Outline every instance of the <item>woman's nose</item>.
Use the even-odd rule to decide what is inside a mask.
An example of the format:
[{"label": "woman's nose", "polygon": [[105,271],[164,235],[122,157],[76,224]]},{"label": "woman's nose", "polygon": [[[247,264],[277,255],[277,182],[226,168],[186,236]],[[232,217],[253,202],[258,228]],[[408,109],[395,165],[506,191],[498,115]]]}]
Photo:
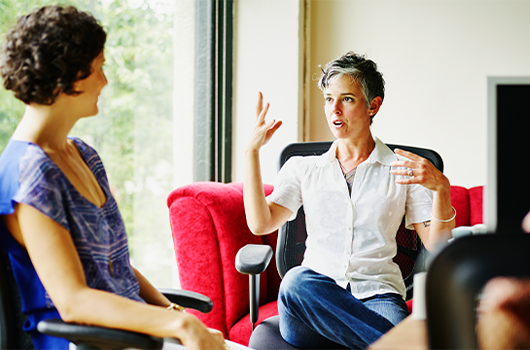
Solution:
[{"label": "woman's nose", "polygon": [[332,109],[332,113],[338,115],[342,114],[341,113],[341,109],[338,101],[335,101],[333,104]]}]

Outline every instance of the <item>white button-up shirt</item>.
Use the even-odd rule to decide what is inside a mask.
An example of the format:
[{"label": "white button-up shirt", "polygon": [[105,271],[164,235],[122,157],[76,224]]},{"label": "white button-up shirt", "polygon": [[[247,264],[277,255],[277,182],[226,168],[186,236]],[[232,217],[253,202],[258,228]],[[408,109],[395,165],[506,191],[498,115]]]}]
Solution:
[{"label": "white button-up shirt", "polygon": [[[350,284],[353,295],[359,299],[390,292],[398,293],[405,297],[406,291],[400,269],[392,260],[397,252],[396,234],[404,215],[407,228],[413,229],[412,224],[430,220],[430,213],[432,206],[432,192],[420,185],[399,185],[395,183],[396,176],[390,174],[391,162],[405,159],[391,151],[383,142],[375,138],[376,145],[369,158],[358,166],[350,197],[348,188],[336,156],[337,140],[333,143],[329,151],[320,156],[292,157],[283,166],[277,176],[273,193],[268,196],[268,200],[285,207],[296,213],[301,205],[305,207],[307,235],[306,249],[302,265],[332,278],[344,288]],[[290,220],[296,218],[294,213]]]}]

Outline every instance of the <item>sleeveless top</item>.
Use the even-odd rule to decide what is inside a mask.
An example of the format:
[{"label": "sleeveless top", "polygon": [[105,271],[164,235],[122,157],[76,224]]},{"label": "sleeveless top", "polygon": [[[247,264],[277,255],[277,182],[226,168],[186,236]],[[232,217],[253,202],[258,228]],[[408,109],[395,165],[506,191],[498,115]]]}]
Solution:
[{"label": "sleeveless top", "polygon": [[[78,192],[59,168],[40,147],[33,143],[11,140],[0,157],[0,215],[13,213],[15,202],[30,205],[62,226],[70,232],[84,269],[87,285],[92,288],[110,292],[140,302],[144,302],[139,295],[139,285],[129,260],[129,253],[125,227],[116,202],[111,193],[105,170],[101,161],[95,150],[79,139],[72,139],[86,163],[96,178],[107,199],[104,205],[100,208],[90,202]],[[39,320],[51,318],[61,318],[37,275],[27,252],[11,235],[0,219],[0,248],[8,253],[14,276],[19,289],[23,313],[28,317],[23,329],[29,333],[36,349],[68,349],[68,341],[40,334],[36,329]]]}]

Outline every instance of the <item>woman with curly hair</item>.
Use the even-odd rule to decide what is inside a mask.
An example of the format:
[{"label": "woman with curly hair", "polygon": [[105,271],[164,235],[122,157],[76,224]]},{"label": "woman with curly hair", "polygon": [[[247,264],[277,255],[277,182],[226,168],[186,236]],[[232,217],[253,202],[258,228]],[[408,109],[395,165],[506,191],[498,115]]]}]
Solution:
[{"label": "woman with curly hair", "polygon": [[207,329],[194,315],[167,309],[171,302],[156,290],[130,263],[125,227],[114,199],[101,160],[95,150],[78,138],[66,137],[78,119],[96,115],[98,96],[107,83],[103,70],[106,33],[93,17],[72,7],[47,6],[20,18],[9,34],[0,59],[0,71],[5,87],[26,104],[24,115],[0,159],[0,246],[8,252],[21,296],[23,311],[28,317],[25,327],[37,349],[67,349],[70,344],[65,340],[40,334],[35,328],[40,320],[59,317],[66,321],[129,330],[161,337],[177,337],[189,349],[227,349],[220,331]]}]

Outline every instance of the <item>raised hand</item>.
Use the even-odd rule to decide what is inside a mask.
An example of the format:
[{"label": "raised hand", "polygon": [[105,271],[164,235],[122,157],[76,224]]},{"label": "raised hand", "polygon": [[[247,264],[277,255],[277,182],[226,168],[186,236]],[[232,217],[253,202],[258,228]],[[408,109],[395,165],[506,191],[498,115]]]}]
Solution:
[{"label": "raised hand", "polygon": [[403,167],[403,169],[393,169],[389,172],[394,175],[400,175],[405,177],[396,179],[396,183],[405,185],[408,184],[419,184],[433,191],[450,190],[450,183],[446,176],[441,173],[430,161],[416,154],[399,149],[394,149],[395,153],[410,160],[396,161],[391,163],[391,167]]},{"label": "raised hand", "polygon": [[269,107],[268,103],[263,106],[263,97],[261,92],[259,92],[258,100],[256,106],[256,115],[257,117],[255,126],[251,136],[250,142],[247,150],[252,150],[257,151],[266,144],[281,125],[282,121],[271,120],[268,124],[265,120]]}]

